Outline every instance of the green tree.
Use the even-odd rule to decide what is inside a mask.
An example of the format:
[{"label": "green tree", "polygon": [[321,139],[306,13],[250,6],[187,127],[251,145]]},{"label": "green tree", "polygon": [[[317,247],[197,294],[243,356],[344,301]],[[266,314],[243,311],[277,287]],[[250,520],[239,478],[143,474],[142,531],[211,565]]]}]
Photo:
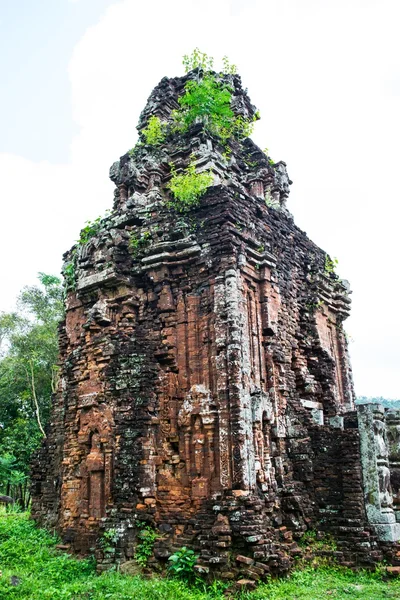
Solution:
[{"label": "green tree", "polygon": [[16,312],[0,314],[0,459],[12,466],[7,470],[2,469],[0,461],[0,487],[6,494],[12,487],[22,504],[26,504],[25,492],[28,488],[29,465],[32,454],[37,448],[45,434],[45,427],[49,418],[52,393],[56,388],[58,347],[57,338],[57,326],[63,314],[63,292],[60,279],[40,272],[39,277],[40,285],[25,287],[19,295]]}]

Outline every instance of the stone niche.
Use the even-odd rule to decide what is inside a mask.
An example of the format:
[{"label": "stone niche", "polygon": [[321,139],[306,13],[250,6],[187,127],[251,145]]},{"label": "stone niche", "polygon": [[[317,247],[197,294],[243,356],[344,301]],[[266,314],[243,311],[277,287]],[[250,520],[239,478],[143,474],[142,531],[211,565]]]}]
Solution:
[{"label": "stone niche", "polygon": [[[39,522],[55,528],[77,553],[95,552],[100,569],[133,559],[140,526],[145,522],[158,533],[151,564],[164,563],[173,550],[187,545],[198,553],[198,568],[232,578],[238,576],[257,579],[268,573],[286,573],[300,551],[297,541],[309,528],[334,535],[340,544],[339,560],[348,564],[368,564],[383,558],[377,539],[396,539],[400,473],[399,414],[361,406],[357,425],[351,369],[343,327],[350,305],[348,286],[325,269],[326,255],[294,223],[287,207],[290,182],[284,162],[274,163],[249,139],[232,142],[228,162],[225,148],[197,123],[189,135],[172,134],[157,148],[144,144],[112,165],[110,176],[115,185],[113,210],[102,220],[97,234],[65,255],[66,266],[73,264],[74,281],[68,281],[65,322],[60,327],[60,379],[46,439],[32,466],[33,492],[32,516]],[[215,179],[198,205],[187,214],[176,213],[168,186],[171,161],[181,170],[194,158],[197,170],[211,169]],[[162,80],[150,96],[138,126],[141,131],[152,114],[168,121],[189,76]],[[252,117],[256,112],[237,76],[222,76],[235,89],[235,105],[242,116]],[[113,554],[104,553],[102,536],[109,528],[118,533]]]}]

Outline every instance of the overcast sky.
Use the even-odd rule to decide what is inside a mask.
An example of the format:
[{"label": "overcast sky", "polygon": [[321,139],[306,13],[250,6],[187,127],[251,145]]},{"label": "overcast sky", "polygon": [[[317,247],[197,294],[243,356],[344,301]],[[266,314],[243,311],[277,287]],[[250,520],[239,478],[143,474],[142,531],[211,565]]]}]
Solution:
[{"label": "overcast sky", "polygon": [[72,245],[85,221],[96,217],[112,206],[113,187],[108,178],[108,166],[135,144],[137,119],[152,89],[163,76],[182,75],[181,56],[197,47],[218,59],[226,54],[238,67],[244,84],[261,114],[253,139],[263,148],[267,146],[274,161],[285,160],[294,183],[288,205],[297,223],[317,244],[339,260],[338,274],[349,281],[353,290],[352,315],[345,325],[353,341],[350,347],[357,395],[400,397],[399,235],[400,91],[400,0],[113,0],[0,0],[0,178],[1,226],[0,237],[1,281],[0,310],[10,310],[21,287],[34,283],[38,271],[59,274],[62,254]]}]

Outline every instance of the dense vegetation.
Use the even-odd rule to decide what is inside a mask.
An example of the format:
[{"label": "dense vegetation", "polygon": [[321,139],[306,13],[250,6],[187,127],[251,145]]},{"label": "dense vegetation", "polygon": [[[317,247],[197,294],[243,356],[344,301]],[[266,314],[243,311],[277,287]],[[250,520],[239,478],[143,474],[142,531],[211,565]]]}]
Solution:
[{"label": "dense vegetation", "polygon": [[400,409],[400,399],[386,399],[382,397],[369,397],[361,396],[356,398],[356,404],[374,403],[383,405],[385,408],[394,409]]},{"label": "dense vegetation", "polygon": [[0,598],[32,600],[157,600],[222,600],[228,596],[253,600],[319,600],[326,597],[335,600],[359,599],[370,600],[400,598],[400,581],[393,579],[385,580],[381,573],[354,572],[344,569],[323,566],[317,570],[310,568],[296,571],[287,579],[261,584],[254,592],[244,592],[241,596],[227,595],[226,584],[216,583],[206,588],[203,583],[191,588],[178,579],[129,577],[113,571],[97,576],[92,559],[79,560],[56,550],[57,539],[45,530],[37,529],[26,514],[0,514],[0,567],[2,571],[0,578]]},{"label": "dense vegetation", "polygon": [[40,285],[24,288],[19,297],[16,311],[9,313],[0,313],[0,493],[13,496],[24,509],[29,503],[29,465],[32,454],[39,445],[45,434],[45,427],[49,417],[52,392],[55,388],[57,377],[57,326],[63,314],[63,292],[60,280],[56,277],[41,273],[39,277]]}]

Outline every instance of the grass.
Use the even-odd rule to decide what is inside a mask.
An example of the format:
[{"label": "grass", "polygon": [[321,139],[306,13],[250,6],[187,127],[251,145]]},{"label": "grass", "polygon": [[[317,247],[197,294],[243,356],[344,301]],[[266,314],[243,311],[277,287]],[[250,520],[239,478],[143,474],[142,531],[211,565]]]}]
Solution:
[{"label": "grass", "polygon": [[[93,560],[79,560],[59,551],[55,547],[59,540],[44,530],[36,528],[27,514],[3,514],[0,518],[0,599],[60,600],[222,600],[227,597],[223,592],[223,587],[217,584],[207,588],[203,585],[190,588],[178,580],[157,578],[147,579],[125,576],[115,571],[96,576]],[[293,572],[290,577],[260,585],[256,591],[243,593],[239,598],[250,600],[319,600],[323,599],[346,600],[354,599],[377,600],[400,598],[400,581],[393,579],[385,580],[379,572],[371,573],[363,571],[355,573],[342,568],[324,567],[317,570],[309,568]]]}]

